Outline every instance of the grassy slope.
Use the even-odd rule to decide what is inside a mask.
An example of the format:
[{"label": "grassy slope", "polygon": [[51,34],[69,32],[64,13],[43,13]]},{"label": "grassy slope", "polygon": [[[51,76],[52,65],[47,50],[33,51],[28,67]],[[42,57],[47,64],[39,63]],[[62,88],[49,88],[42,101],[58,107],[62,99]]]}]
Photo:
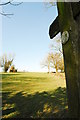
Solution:
[{"label": "grassy slope", "polygon": [[32,118],[39,117],[66,117],[65,112],[67,108],[66,90],[65,89],[65,78],[63,72],[61,75],[60,73],[56,75],[56,74],[38,73],[18,73],[14,74],[3,74],[2,76],[2,80],[3,104],[3,118],[19,117],[23,118],[28,117],[34,117]]}]

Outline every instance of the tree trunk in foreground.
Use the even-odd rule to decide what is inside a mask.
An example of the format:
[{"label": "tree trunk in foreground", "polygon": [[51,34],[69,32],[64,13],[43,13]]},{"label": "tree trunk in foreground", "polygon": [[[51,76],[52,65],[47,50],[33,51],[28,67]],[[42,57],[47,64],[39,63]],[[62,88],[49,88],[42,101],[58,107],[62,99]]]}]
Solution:
[{"label": "tree trunk in foreground", "polygon": [[[78,16],[75,20],[73,16],[72,3],[68,2],[58,2],[57,4],[58,8],[59,20],[59,25],[62,37],[62,44],[64,60],[65,71],[66,81],[67,90],[68,100],[68,105],[70,117],[76,118],[80,118],[80,54],[79,56],[80,52],[80,47],[79,49],[80,45],[80,16]],[[77,7],[76,9],[78,9]]]}]

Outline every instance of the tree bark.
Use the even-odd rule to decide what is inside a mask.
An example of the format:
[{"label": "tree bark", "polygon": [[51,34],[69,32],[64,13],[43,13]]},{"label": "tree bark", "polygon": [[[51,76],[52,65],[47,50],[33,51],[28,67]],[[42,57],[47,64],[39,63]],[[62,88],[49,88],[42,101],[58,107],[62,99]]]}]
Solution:
[{"label": "tree bark", "polygon": [[[65,2],[67,3],[63,2],[58,2],[57,4],[58,8],[59,20],[59,25],[61,33],[61,36],[63,32],[66,31],[69,33],[69,38],[67,42],[63,43],[62,44],[64,60],[65,73],[66,79],[67,92],[68,98],[68,103],[69,113],[71,118],[79,118],[80,116],[80,97],[79,99],[80,91],[79,93],[80,89],[80,85],[79,83],[80,77],[79,73],[80,69],[79,65],[80,66],[79,60],[80,60],[79,54],[80,50],[78,46],[80,46],[80,42],[79,41],[80,35],[77,34],[80,32],[80,25],[79,27],[76,21],[73,16],[73,12],[72,10],[71,3]],[[78,20],[79,22],[80,24],[80,20]]]},{"label": "tree bark", "polygon": [[[80,15],[78,16],[77,16],[75,20],[76,20],[78,27],[78,62],[79,60],[78,65],[78,76],[79,88],[79,109],[80,107]],[[79,118],[80,116],[80,108],[79,110]]]}]

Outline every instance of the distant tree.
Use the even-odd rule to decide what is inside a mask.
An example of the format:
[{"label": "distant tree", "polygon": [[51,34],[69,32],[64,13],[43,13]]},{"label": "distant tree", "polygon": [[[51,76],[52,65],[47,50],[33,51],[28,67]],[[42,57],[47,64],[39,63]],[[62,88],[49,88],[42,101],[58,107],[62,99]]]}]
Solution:
[{"label": "distant tree", "polygon": [[1,57],[0,58],[0,67],[3,67],[4,72],[7,72],[10,67],[11,66],[14,59],[15,58],[11,55],[9,55],[9,57],[5,54]]},{"label": "distant tree", "polygon": [[17,69],[15,69],[15,72],[17,72]]},{"label": "distant tree", "polygon": [[41,66],[44,67],[46,67],[48,69],[48,73],[50,73],[50,65],[51,61],[50,52],[45,59],[41,62]]},{"label": "distant tree", "polygon": [[64,64],[63,57],[61,53],[48,53],[47,57],[41,62],[41,66],[43,67],[47,67],[48,71],[49,72],[50,72],[50,68],[55,68],[57,73],[59,69],[60,70],[61,70],[62,73],[64,70]]},{"label": "distant tree", "polygon": [[56,69],[56,73],[60,68],[61,70],[63,65],[62,64],[62,57],[60,53],[53,53],[55,54],[51,53],[50,55],[51,59],[51,67]]},{"label": "distant tree", "polygon": [[49,47],[51,51],[55,51],[57,53],[61,53],[63,56],[63,52],[61,42],[61,38],[55,40],[55,45],[54,42],[50,44],[50,46]]},{"label": "distant tree", "polygon": [[15,68],[13,64],[10,68],[10,71],[8,72],[15,72]]},{"label": "distant tree", "polygon": [[16,70],[14,65],[13,64],[10,68],[10,71],[8,72],[17,72],[17,68]]},{"label": "distant tree", "polygon": [[62,57],[59,62],[58,65],[59,63],[59,69],[62,71],[60,72],[64,72],[64,62],[63,57]]},{"label": "distant tree", "polygon": [[[51,67],[55,66],[53,67],[57,70],[56,71],[59,69],[62,71],[60,72],[64,72],[64,65],[63,52],[61,42],[61,38],[62,37],[58,36],[60,38],[55,40],[55,45],[53,41],[52,45],[51,43],[49,47],[52,52],[51,51],[51,56],[52,60],[51,60],[53,65],[53,66]],[[53,52],[54,52],[54,53],[53,54]]]}]

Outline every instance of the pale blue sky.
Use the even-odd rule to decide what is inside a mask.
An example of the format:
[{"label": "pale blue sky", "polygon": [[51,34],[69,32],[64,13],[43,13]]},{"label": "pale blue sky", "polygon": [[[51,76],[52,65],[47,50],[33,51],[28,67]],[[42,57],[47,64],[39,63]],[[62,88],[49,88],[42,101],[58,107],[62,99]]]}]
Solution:
[{"label": "pale blue sky", "polygon": [[5,53],[10,54],[15,54],[14,63],[15,67],[19,69],[17,70],[35,71],[45,71],[45,69],[42,69],[40,65],[40,63],[45,56],[46,56],[49,51],[49,45],[50,45],[52,41],[50,39],[48,34],[49,30],[49,27],[53,20],[56,18],[57,14],[57,6],[55,6],[48,8],[45,7],[44,3],[34,3],[36,2],[30,3],[26,2],[16,7],[14,6],[7,5],[3,10],[9,13],[14,13],[14,15],[10,17],[12,18],[4,17],[3,15],[2,24],[2,52]]}]

